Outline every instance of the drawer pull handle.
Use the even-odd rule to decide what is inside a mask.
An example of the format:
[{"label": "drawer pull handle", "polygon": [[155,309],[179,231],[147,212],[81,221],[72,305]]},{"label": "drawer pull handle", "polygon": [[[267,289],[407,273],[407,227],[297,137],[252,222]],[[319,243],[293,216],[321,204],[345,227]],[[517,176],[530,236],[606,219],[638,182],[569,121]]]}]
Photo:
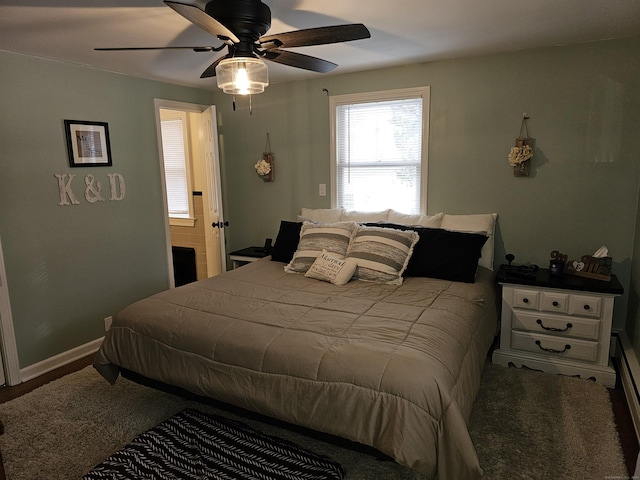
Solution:
[{"label": "drawer pull handle", "polygon": [[566,344],[563,350],[559,350],[548,348],[542,347],[541,345],[541,341],[536,339],[535,343],[540,349],[546,352],[560,354],[565,352],[571,348],[570,344]]},{"label": "drawer pull handle", "polygon": [[590,308],[591,308],[589,304],[585,304],[583,308],[586,310],[590,310]]},{"label": "drawer pull handle", "polygon": [[554,307],[558,307],[560,305],[559,302],[555,301],[553,301],[552,304]]},{"label": "drawer pull handle", "polygon": [[540,325],[542,329],[549,331],[556,332],[565,332],[569,330],[573,326],[572,323],[567,323],[565,328],[564,329],[560,328],[550,327],[544,326],[542,321],[541,319],[537,319],[536,323]]},{"label": "drawer pull handle", "polygon": [[523,298],[523,303],[527,304],[529,303],[529,299],[527,298]]}]

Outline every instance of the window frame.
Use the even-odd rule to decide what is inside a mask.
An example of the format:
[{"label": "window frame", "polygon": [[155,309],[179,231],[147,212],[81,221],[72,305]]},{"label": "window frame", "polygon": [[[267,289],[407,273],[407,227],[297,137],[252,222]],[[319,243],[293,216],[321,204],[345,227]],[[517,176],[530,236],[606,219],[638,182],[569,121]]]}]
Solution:
[{"label": "window frame", "polygon": [[[187,193],[188,217],[180,217],[172,216],[169,211],[168,198],[167,199],[167,214],[169,218],[169,226],[180,226],[193,227],[195,224],[195,215],[193,203],[193,184],[191,168],[190,137],[190,127],[187,112],[165,108],[160,109],[160,125],[164,121],[181,120],[182,124],[183,143],[185,162],[185,170],[187,185]],[[164,170],[165,166],[164,159],[164,151],[162,151],[163,174],[167,182],[166,172]]]},{"label": "window frame", "polygon": [[338,170],[337,161],[338,157],[337,150],[337,106],[365,103],[373,103],[414,98],[422,98],[422,138],[420,172],[420,196],[419,200],[420,214],[427,214],[428,154],[429,138],[430,86],[409,88],[339,95],[330,95],[329,99],[330,111],[330,152],[331,208],[337,208],[337,174]]}]

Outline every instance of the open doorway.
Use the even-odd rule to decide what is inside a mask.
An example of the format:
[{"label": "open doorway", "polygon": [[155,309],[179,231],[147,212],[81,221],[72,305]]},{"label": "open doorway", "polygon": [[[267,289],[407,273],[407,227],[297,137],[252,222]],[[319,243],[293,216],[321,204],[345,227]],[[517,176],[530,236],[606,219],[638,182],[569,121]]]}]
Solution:
[{"label": "open doorway", "polygon": [[167,241],[167,253],[171,287],[177,285],[217,275],[226,270],[226,255],[223,229],[226,225],[223,213],[215,107],[156,99],[155,104],[164,206]]},{"label": "open doorway", "polygon": [[3,252],[1,238],[0,241],[0,386],[5,385],[17,385],[22,381],[21,376],[11,308]]}]

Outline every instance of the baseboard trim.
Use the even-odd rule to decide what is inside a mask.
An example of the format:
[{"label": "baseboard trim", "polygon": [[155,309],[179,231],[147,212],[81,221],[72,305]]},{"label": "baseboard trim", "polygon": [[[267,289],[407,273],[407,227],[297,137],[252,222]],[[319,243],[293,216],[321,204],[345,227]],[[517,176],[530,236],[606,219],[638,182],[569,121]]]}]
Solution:
[{"label": "baseboard trim", "polygon": [[104,338],[102,337],[95,340],[62,353],[27,367],[20,370],[21,377],[21,381],[25,382],[80,359],[97,351]]},{"label": "baseboard trim", "polygon": [[639,389],[640,375],[640,364],[634,350],[628,337],[624,331],[617,331],[612,333],[612,337],[617,337],[615,356],[619,361],[619,372],[622,385],[632,418],[637,439],[640,441],[640,393]]}]

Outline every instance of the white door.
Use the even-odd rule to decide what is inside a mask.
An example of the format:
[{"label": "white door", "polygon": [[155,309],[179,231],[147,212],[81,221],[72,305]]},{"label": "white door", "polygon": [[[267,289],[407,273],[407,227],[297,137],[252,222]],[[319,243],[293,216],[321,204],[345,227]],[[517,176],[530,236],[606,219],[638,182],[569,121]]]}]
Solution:
[{"label": "white door", "polygon": [[215,106],[209,106],[201,115],[203,133],[203,147],[207,188],[203,192],[203,196],[205,223],[205,236],[207,251],[207,271],[209,277],[214,276],[226,271],[226,255],[224,229],[228,224],[224,219],[222,201],[218,141]]}]

